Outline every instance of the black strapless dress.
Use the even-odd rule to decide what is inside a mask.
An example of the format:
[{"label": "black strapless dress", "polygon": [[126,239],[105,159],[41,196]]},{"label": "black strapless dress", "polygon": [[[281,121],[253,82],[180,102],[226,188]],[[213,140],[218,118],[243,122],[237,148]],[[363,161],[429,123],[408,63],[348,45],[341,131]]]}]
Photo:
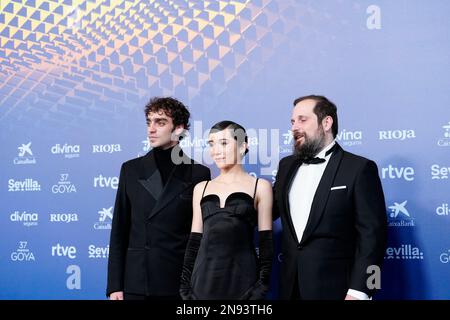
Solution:
[{"label": "black strapless dress", "polygon": [[193,271],[191,282],[192,290],[197,299],[205,300],[212,299],[222,299],[227,300],[246,299],[247,293],[258,280],[257,257],[253,240],[255,228],[257,224],[257,212],[254,207],[254,200],[249,194],[242,192],[236,192],[229,195],[223,208],[220,207],[220,197],[215,194],[209,194],[202,198],[200,202],[203,222],[203,236]]}]

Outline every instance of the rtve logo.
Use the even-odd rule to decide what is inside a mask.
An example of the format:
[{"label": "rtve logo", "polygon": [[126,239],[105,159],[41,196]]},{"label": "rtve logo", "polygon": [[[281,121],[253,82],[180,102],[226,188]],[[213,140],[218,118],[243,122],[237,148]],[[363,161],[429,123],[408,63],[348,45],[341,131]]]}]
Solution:
[{"label": "rtve logo", "polygon": [[411,167],[395,167],[391,165],[387,166],[389,167],[384,167],[381,169],[381,173],[382,179],[403,179],[407,181],[413,181],[414,179],[414,169]]},{"label": "rtve logo", "polygon": [[107,188],[118,189],[119,178],[115,176],[111,177],[106,177],[101,174],[98,176],[94,177],[94,182],[93,184],[94,188]]},{"label": "rtve logo", "polygon": [[67,257],[71,259],[75,259],[76,257],[76,253],[77,251],[75,246],[63,246],[58,243],[54,246],[52,246],[51,250],[51,254],[52,256]]}]

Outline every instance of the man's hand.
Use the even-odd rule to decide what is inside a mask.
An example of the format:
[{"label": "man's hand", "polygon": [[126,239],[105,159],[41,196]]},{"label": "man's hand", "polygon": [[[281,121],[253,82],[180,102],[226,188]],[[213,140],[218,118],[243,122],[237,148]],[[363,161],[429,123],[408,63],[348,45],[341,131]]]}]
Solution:
[{"label": "man's hand", "polygon": [[110,294],[109,299],[110,300],[124,300],[123,291],[118,291],[120,292],[114,292]]},{"label": "man's hand", "polygon": [[345,300],[360,300],[356,298],[348,294],[347,294],[345,298]]}]

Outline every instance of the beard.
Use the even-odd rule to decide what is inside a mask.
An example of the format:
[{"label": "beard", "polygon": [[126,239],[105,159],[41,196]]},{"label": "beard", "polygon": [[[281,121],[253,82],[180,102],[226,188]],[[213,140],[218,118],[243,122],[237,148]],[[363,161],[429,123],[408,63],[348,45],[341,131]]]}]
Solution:
[{"label": "beard", "polygon": [[297,156],[301,160],[312,158],[316,156],[325,146],[325,133],[323,128],[319,127],[317,131],[317,135],[314,137],[309,136],[305,133],[302,134],[298,133],[294,133],[295,142],[298,137],[304,137],[304,140],[302,144],[295,143],[294,146],[293,154]]}]

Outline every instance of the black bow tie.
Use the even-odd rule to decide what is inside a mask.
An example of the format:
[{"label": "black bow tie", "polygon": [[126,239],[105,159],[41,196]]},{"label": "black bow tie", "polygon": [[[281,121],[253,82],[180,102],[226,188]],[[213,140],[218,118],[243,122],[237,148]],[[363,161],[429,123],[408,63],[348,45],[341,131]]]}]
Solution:
[{"label": "black bow tie", "polygon": [[[300,159],[301,162],[307,164],[318,164],[322,163],[326,161],[324,158],[314,157],[307,157],[309,158]],[[336,149],[336,143],[333,147],[328,150],[325,154],[325,156],[327,156]]]},{"label": "black bow tie", "polygon": [[312,158],[307,158],[302,160],[301,159],[302,163],[309,164],[319,164],[325,162],[326,160],[322,158],[316,157]]}]

